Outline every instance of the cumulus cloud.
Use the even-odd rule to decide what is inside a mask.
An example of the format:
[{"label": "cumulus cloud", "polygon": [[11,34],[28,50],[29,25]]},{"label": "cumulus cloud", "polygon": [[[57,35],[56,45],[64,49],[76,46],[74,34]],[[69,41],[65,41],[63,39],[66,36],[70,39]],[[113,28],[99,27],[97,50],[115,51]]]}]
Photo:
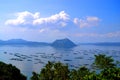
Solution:
[{"label": "cumulus cloud", "polygon": [[11,19],[6,21],[5,24],[8,25],[22,25],[20,24],[24,25],[28,24],[32,24],[33,20],[38,19],[40,15],[40,13],[38,12],[34,13],[34,14],[27,11],[18,13],[15,14],[16,18],[17,19]]},{"label": "cumulus cloud", "polygon": [[46,18],[41,17],[39,12],[33,13],[26,11],[24,12],[20,12],[16,14],[16,18],[14,19],[10,19],[5,22],[6,25],[12,25],[16,26],[23,25],[30,25],[34,26],[39,25],[53,25],[66,26],[67,24],[68,19],[69,21],[69,15],[63,11],[62,11],[57,14],[53,15],[49,17],[44,17]]},{"label": "cumulus cloud", "polygon": [[69,20],[69,15],[67,14],[63,11],[62,11],[58,14],[56,14],[46,18],[40,18],[33,21],[34,26],[35,25],[37,24],[50,23],[60,23],[58,22],[62,23],[60,22],[66,22],[64,21]]},{"label": "cumulus cloud", "polygon": [[98,17],[92,16],[88,16],[82,19],[76,18],[75,17],[73,21],[74,23],[75,24],[81,28],[86,27],[90,27],[97,26],[100,20]]},{"label": "cumulus cloud", "polygon": [[[63,27],[67,26],[68,23],[71,23],[70,16],[64,11],[62,11],[56,14],[52,15],[48,17],[42,17],[39,12],[32,13],[27,11],[23,11],[25,12],[19,12],[15,14],[15,18],[14,19],[10,19],[6,20],[5,25],[14,26],[23,26],[27,27],[32,26],[36,26],[42,27],[44,26],[49,27],[53,26],[51,27],[58,27],[56,26]],[[74,25],[75,24],[81,28],[86,27],[90,27],[97,26],[100,20],[98,17],[92,16],[88,16],[86,17],[81,19],[77,18],[74,18],[73,23],[74,21]]]}]

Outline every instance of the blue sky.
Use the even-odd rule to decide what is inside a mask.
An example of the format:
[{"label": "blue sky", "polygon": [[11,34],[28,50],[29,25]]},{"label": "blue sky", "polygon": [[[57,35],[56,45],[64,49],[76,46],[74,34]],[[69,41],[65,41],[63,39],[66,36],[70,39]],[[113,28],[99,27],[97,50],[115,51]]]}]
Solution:
[{"label": "blue sky", "polygon": [[55,40],[55,39],[68,38],[76,42],[120,42],[120,0],[11,0],[13,1],[7,0],[1,0],[0,7],[0,39],[5,40],[12,39],[16,39],[16,38],[28,40],[32,41],[47,42],[51,42]]}]

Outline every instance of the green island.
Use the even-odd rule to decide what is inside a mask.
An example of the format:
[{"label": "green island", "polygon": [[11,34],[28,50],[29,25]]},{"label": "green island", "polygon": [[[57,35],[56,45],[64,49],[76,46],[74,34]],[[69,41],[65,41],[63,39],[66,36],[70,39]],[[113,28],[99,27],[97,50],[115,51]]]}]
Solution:
[{"label": "green island", "polygon": [[[95,59],[93,65],[92,63],[92,67],[95,69],[91,70],[89,69],[84,66],[79,67],[81,68],[75,69],[69,69],[69,66],[60,62],[52,62],[48,61],[48,62],[45,66],[45,67],[41,69],[40,73],[33,72],[31,78],[29,79],[34,80],[120,80],[120,66],[119,68],[120,62],[118,61],[115,62],[113,58],[111,56],[107,56],[103,54],[98,54],[100,55],[95,55]],[[20,73],[20,70],[10,64],[6,64],[2,62],[0,62],[0,80],[25,80],[27,79],[24,75]]]}]

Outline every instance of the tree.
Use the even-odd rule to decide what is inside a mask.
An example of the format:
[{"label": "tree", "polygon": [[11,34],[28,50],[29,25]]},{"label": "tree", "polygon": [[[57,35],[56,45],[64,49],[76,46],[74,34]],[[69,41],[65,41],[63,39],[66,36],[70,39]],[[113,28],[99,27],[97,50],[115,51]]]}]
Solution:
[{"label": "tree", "polygon": [[67,65],[63,65],[62,63],[58,62],[59,63],[55,63],[54,66],[54,79],[57,80],[68,80],[69,78],[69,70]]},{"label": "tree", "polygon": [[73,69],[70,74],[70,76],[71,80],[84,80],[84,78],[85,76],[90,74],[90,71],[85,67],[81,67],[77,70]]},{"label": "tree", "polygon": [[32,75],[31,80],[68,80],[69,78],[69,71],[68,66],[63,64],[59,62],[55,63],[53,63],[49,61],[48,62],[46,65],[41,71],[39,75],[35,73],[33,73],[33,77]]},{"label": "tree", "polygon": [[107,80],[120,80],[120,68],[115,67],[113,68],[104,69],[100,74],[101,77]]},{"label": "tree", "polygon": [[111,68],[115,67],[115,64],[113,63],[114,61],[111,56],[107,56],[103,54],[98,54],[100,55],[95,55],[95,62],[94,63],[96,67],[100,69]]},{"label": "tree", "polygon": [[22,74],[21,74],[19,69],[18,69],[14,66],[13,66],[10,64],[6,64],[2,62],[0,62],[0,80],[26,80],[26,77]]},{"label": "tree", "polygon": [[102,54],[98,54],[100,55],[95,55],[95,58],[94,65],[100,69],[101,70],[98,74],[97,72],[96,74],[97,70],[95,71],[90,71],[88,68],[84,67],[80,67],[77,71],[76,69],[70,70],[69,70],[67,65],[63,65],[65,64],[59,62],[55,63],[49,62],[49,60],[45,67],[41,70],[40,74],[33,73],[33,75],[31,79],[32,80],[120,80],[120,68],[115,65],[117,64],[112,63],[115,61],[112,59],[113,58]]},{"label": "tree", "polygon": [[42,69],[40,75],[40,80],[53,80],[54,72],[53,68],[54,64],[52,62],[48,61],[48,64],[46,64],[45,68]]},{"label": "tree", "polygon": [[94,73],[96,72],[92,72],[89,74],[84,76],[83,80],[105,80],[100,76],[99,75],[99,74]]},{"label": "tree", "polygon": [[32,72],[33,76],[32,75],[31,80],[39,80],[39,76],[36,72]]}]

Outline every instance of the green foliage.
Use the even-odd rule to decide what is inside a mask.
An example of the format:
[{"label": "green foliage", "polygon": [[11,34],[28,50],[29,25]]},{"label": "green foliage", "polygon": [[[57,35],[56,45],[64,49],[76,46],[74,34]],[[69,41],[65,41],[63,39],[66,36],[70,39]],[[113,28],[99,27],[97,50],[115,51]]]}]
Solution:
[{"label": "green foliage", "polygon": [[[120,80],[120,68],[116,66],[120,63],[117,60],[116,64],[112,62],[114,62],[113,58],[102,54],[98,54],[100,55],[95,55],[94,67],[95,65],[98,69],[99,67],[100,73],[98,74],[96,74],[97,70],[97,68],[95,72],[91,72],[88,68],[84,67],[80,67],[78,70],[74,69],[73,70],[69,70],[67,65],[64,64],[59,62],[55,63],[48,61],[48,62],[43,69],[42,68],[40,74],[38,74],[34,72],[32,73],[33,75],[31,78],[31,80]],[[20,70],[10,64],[6,64],[2,62],[0,62],[0,80],[26,80],[26,77],[20,73]]]},{"label": "green foliage", "polygon": [[33,72],[32,71],[33,77],[32,75],[31,80],[39,80],[39,75],[37,73]]},{"label": "green foliage", "polygon": [[83,80],[103,80],[102,77],[101,77],[95,73],[93,72],[89,74],[85,76],[84,76]]},{"label": "green foliage", "polygon": [[120,68],[108,68],[110,69],[105,69],[101,72],[100,76],[105,79],[108,80],[108,79],[111,80],[120,80]]},{"label": "green foliage", "polygon": [[26,80],[26,77],[20,73],[20,70],[16,68],[17,67],[10,65],[12,64],[6,64],[2,62],[0,62],[0,80]]},{"label": "green foliage", "polygon": [[90,73],[90,71],[85,67],[81,67],[77,70],[73,69],[70,73],[70,80],[85,80],[83,78],[87,75],[91,74]]},{"label": "green foliage", "polygon": [[40,78],[38,79],[43,80],[53,80],[54,73],[53,75],[54,71],[53,68],[54,64],[52,62],[48,62],[48,64],[46,64],[45,69],[44,67],[41,71]]},{"label": "green foliage", "polygon": [[116,65],[113,63],[114,61],[111,56],[107,56],[103,54],[98,54],[100,55],[95,55],[95,62],[94,63],[96,67],[102,69],[108,68],[112,68]]},{"label": "green foliage", "polygon": [[95,66],[97,67],[102,71],[98,74],[96,74],[97,70],[95,72],[91,72],[88,68],[84,67],[80,67],[78,70],[72,69],[74,70],[69,70],[67,65],[65,65],[59,62],[56,63],[48,62],[48,64],[46,64],[46,66],[41,70],[40,74],[33,73],[33,77],[32,75],[31,80],[120,80],[120,68],[117,67],[116,64],[112,63],[115,61],[110,57],[105,56],[107,55],[100,54],[99,55],[95,55],[94,67]]},{"label": "green foliage", "polygon": [[57,80],[67,80],[69,78],[68,73],[69,75],[69,70],[67,65],[63,65],[62,63],[58,62],[59,63],[55,63],[54,66],[54,79]]},{"label": "green foliage", "polygon": [[48,61],[48,62],[45,67],[45,68],[42,69],[39,75],[34,72],[33,73],[33,77],[32,75],[31,80],[68,80],[69,78],[68,73],[69,75],[69,71],[68,66],[63,64],[59,62],[57,63],[53,63]]}]

